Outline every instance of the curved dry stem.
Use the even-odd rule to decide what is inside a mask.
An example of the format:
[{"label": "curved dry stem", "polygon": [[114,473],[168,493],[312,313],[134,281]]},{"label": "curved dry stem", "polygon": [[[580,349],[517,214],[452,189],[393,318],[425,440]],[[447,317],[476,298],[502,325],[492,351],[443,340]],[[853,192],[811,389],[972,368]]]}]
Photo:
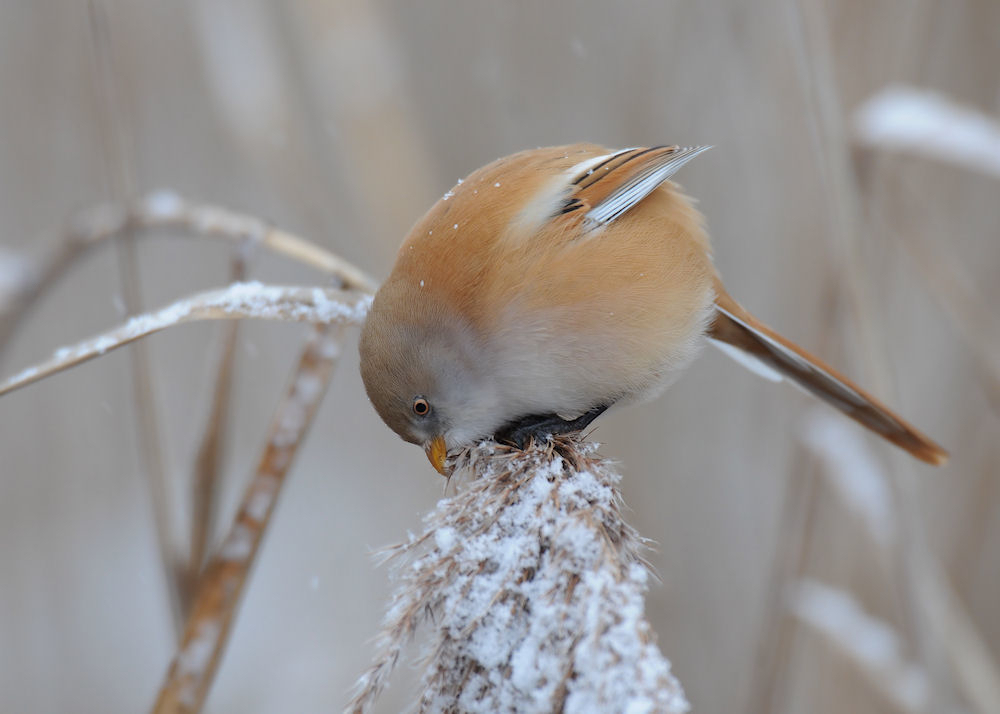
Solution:
[{"label": "curved dry stem", "polygon": [[377,286],[374,280],[352,264],[307,240],[275,227],[256,217],[209,204],[201,204],[186,200],[174,192],[161,190],[149,194],[134,205],[125,215],[125,220],[145,229],[164,228],[181,228],[199,236],[236,242],[250,241],[267,250],[294,260],[340,280],[344,288],[373,293]]},{"label": "curved dry stem", "polygon": [[129,231],[138,237],[150,230],[167,228],[180,230],[194,237],[221,240],[237,244],[250,243],[315,269],[336,279],[345,288],[373,294],[378,284],[361,270],[330,252],[294,234],[278,229],[255,217],[213,205],[190,201],[171,191],[162,190],[153,192],[129,205],[111,203],[102,204],[83,212],[72,222],[66,236],[52,253],[31,270],[31,276],[5,306],[0,304],[0,351],[5,346],[31,308],[89,248],[109,241]]},{"label": "curved dry stem", "polygon": [[159,331],[184,323],[209,320],[256,319],[348,325],[359,325],[363,320],[372,299],[368,295],[333,289],[265,285],[257,282],[234,283],[226,288],[204,292],[175,302],[157,311],[134,317],[119,327],[73,345],[58,349],[51,358],[28,368],[0,383],[0,396],[65,370]]},{"label": "curved dry stem", "polygon": [[339,328],[335,326],[320,327],[306,344],[286,395],[278,407],[270,427],[264,452],[228,535],[201,578],[179,649],[170,667],[153,710],[154,714],[186,714],[200,711],[221,659],[246,582],[290,465],[311,423],[328,384],[339,353]]}]

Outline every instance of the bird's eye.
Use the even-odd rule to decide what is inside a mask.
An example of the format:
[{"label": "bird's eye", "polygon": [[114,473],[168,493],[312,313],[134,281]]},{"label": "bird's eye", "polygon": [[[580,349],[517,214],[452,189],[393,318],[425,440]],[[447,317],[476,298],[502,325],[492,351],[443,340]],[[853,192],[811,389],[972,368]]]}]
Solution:
[{"label": "bird's eye", "polygon": [[428,401],[422,397],[418,397],[413,400],[412,409],[417,416],[423,417],[428,415],[431,411],[431,407]]}]

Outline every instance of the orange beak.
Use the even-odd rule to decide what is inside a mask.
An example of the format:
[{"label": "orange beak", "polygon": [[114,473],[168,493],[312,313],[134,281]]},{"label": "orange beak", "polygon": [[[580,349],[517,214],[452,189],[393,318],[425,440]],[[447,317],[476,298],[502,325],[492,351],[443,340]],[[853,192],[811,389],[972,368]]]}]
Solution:
[{"label": "orange beak", "polygon": [[425,448],[425,452],[431,464],[439,474],[446,476],[448,475],[445,469],[445,461],[447,454],[447,448],[443,436],[436,436]]}]

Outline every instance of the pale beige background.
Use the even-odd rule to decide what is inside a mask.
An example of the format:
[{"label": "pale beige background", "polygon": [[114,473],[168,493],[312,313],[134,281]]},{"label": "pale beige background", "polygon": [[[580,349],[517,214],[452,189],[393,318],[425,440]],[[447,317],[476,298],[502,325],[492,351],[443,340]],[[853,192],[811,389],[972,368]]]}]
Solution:
[{"label": "pale beige background", "polygon": [[[920,518],[906,538],[925,539],[994,655],[1000,645],[1000,587],[997,411],[989,406],[981,364],[999,359],[963,339],[910,254],[909,232],[956,259],[979,306],[1000,305],[997,180],[923,160],[848,149],[849,114],[869,95],[895,81],[933,88],[996,117],[1000,106],[1000,6],[989,0],[886,2],[628,2],[620,3],[361,0],[105,2],[110,42],[98,53],[86,2],[0,3],[0,246],[41,256],[74,211],[120,194],[123,171],[135,193],[162,187],[266,217],[384,277],[405,229],[458,178],[493,158],[525,147],[586,140],[617,147],[669,142],[716,145],[678,177],[707,213],[720,267],[733,294],[769,323],[873,387],[954,452],[951,464],[935,472],[870,439],[878,458],[912,485]],[[812,633],[776,618],[778,545],[809,538],[797,569],[855,593],[868,610],[900,628],[909,659],[935,658],[913,635],[921,626],[896,563],[875,557],[862,527],[823,482],[796,434],[813,402],[792,389],[769,385],[710,350],[661,400],[602,419],[595,435],[622,464],[632,523],[660,545],[650,559],[664,580],[648,595],[649,616],[697,712],[751,712],[769,697],[776,712],[896,712],[856,669]],[[121,351],[0,400],[0,709],[14,712],[125,712],[149,708],[172,653],[172,639],[136,431],[127,353]],[[441,484],[418,450],[401,442],[379,422],[360,388],[354,335],[283,497],[207,708],[211,712],[337,712],[367,661],[388,588],[386,571],[372,566],[371,550],[401,538],[441,496]],[[149,339],[168,465],[181,500],[205,420],[219,326],[189,326]],[[116,254],[106,247],[86,258],[40,305],[3,360],[5,374],[122,319]],[[299,325],[251,324],[241,334],[229,476],[232,503],[257,455],[261,437],[304,333]],[[228,254],[223,247],[153,237],[140,248],[145,303],[152,306],[226,281]],[[314,273],[262,257],[252,275],[273,282],[315,282]],[[780,524],[804,483],[813,494],[804,512],[807,536]],[[384,712],[401,708],[410,675],[405,667],[381,702]],[[779,632],[791,634],[791,658],[775,668],[766,666]]]}]

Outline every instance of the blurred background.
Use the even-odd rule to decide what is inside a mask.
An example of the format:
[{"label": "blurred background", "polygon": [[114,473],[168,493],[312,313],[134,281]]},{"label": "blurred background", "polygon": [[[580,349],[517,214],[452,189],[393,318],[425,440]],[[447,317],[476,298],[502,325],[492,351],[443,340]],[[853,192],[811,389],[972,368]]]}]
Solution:
[{"label": "blurred background", "polygon": [[[161,187],[268,219],[384,278],[406,229],[458,178],[501,155],[539,145],[592,141],[615,147],[669,143],[715,145],[677,177],[708,217],[718,265],[732,293],[767,323],[858,379],[953,452],[940,470],[917,463],[786,386],[772,386],[710,349],[663,398],[601,419],[594,436],[621,465],[631,523],[659,545],[649,558],[663,580],[648,593],[648,615],[696,712],[1000,712],[1000,514],[998,412],[1000,405],[999,159],[1000,5],[990,0],[890,3],[783,0],[760,3],[627,2],[621,3],[352,0],[40,3],[6,0],[0,11],[0,298],[62,241],[73,215],[102,201],[121,201]],[[0,688],[6,712],[122,712],[148,709],[174,652],[174,637],[158,551],[130,363],[133,346],[0,399]],[[392,435],[368,405],[359,380],[354,330],[314,426],[289,478],[205,710],[212,712],[337,712],[369,660],[390,583],[371,553],[417,529],[444,489],[420,452]],[[132,275],[147,308],[229,281],[230,249],[158,232],[138,243],[136,272],[110,243],[87,254],[39,301],[1,356],[6,375],[124,319],[122,274]],[[177,328],[146,340],[160,449],[176,519],[184,525],[194,457],[206,425],[224,327],[206,324]],[[220,533],[228,524],[307,329],[300,325],[253,323],[240,326]],[[319,284],[318,274],[262,253],[251,262],[250,277],[274,283]],[[404,667],[380,703],[386,713],[403,708],[413,672]]]}]

